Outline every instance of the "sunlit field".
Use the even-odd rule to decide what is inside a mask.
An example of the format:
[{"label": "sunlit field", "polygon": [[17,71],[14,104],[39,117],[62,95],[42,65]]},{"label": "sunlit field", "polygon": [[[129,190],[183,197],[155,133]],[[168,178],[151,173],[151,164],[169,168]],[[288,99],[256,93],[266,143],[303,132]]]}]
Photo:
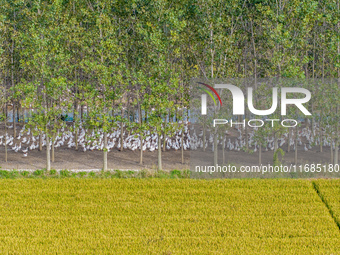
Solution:
[{"label": "sunlit field", "polygon": [[0,180],[0,253],[23,254],[211,254],[340,254],[340,231],[336,223],[339,219],[339,183],[326,180],[316,181],[302,180],[212,180],[172,179],[86,179],[66,178],[64,179],[26,179]]}]

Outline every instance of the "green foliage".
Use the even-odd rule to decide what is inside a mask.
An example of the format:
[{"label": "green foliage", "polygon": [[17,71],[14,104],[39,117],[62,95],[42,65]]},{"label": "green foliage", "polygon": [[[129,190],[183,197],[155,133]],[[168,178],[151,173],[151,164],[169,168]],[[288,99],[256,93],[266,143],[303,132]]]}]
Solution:
[{"label": "green foliage", "polygon": [[30,173],[29,171],[21,171],[20,174],[24,177],[28,177]]},{"label": "green foliage", "polygon": [[88,173],[89,177],[93,178],[96,177],[96,173],[92,171]]},{"label": "green foliage", "polygon": [[53,169],[51,169],[50,174],[51,175],[56,175],[57,174],[57,170]]},{"label": "green foliage", "polygon": [[33,172],[33,176],[40,176],[44,175],[45,171],[46,170],[42,169],[40,170],[36,170]]},{"label": "green foliage", "polygon": [[0,178],[7,179],[16,179],[24,177],[27,178],[65,178],[100,178],[104,179],[119,178],[123,179],[146,178],[163,178],[168,179],[179,178],[186,179],[190,178],[190,171],[188,170],[157,171],[151,172],[145,169],[140,171],[134,171],[130,170],[126,171],[119,170],[109,171],[101,171],[97,172],[93,171],[88,172],[84,171],[76,172],[70,171],[66,169],[60,170],[59,175],[57,170],[53,169],[47,172],[46,169],[39,169],[32,172],[27,171],[7,170],[0,170]]},{"label": "green foliage", "polygon": [[[35,1],[31,2],[2,0],[0,6],[0,116],[6,104],[14,104],[18,107],[34,109],[26,124],[34,133],[46,134],[50,139],[66,125],[64,117],[65,112],[74,112],[74,125],[69,129],[76,132],[81,125],[87,128],[106,132],[124,124],[122,132],[126,130],[143,139],[146,131],[150,130],[164,137],[169,136],[177,129],[183,128],[187,110],[190,106],[190,82],[193,77],[208,80],[231,78],[254,78],[253,87],[258,86],[258,107],[268,107],[269,93],[258,79],[276,77],[279,84],[285,78],[305,80],[301,85],[313,91],[315,113],[327,129],[327,140],[339,142],[339,113],[340,98],[337,80],[322,85],[311,81],[316,78],[323,79],[338,77],[340,73],[338,4],[333,1],[259,1],[243,2],[238,0],[222,1],[152,1],[72,1]],[[263,138],[270,134],[270,130],[258,129],[254,141],[264,146]],[[79,116],[79,106],[87,106],[87,114],[81,123]],[[272,134],[278,136],[287,130],[275,124]],[[130,114],[137,110],[141,116],[138,123],[130,120]],[[225,125],[216,129],[216,134],[223,137],[227,129]],[[298,118],[300,114],[289,109],[289,117]],[[220,112],[218,118],[229,118],[230,114]],[[47,170],[50,170],[50,159],[46,156]],[[170,121],[175,115],[177,119],[175,123]],[[104,145],[102,149],[106,156],[107,149]],[[227,109],[231,103],[224,101]],[[207,124],[211,119],[205,118]]]},{"label": "green foliage", "polygon": [[182,173],[181,172],[180,170],[172,170],[170,173],[170,177],[173,178],[180,178]]},{"label": "green foliage", "polygon": [[87,172],[83,171],[79,172],[78,171],[78,176],[82,178],[86,176],[87,174]]},{"label": "green foliage", "polygon": [[57,173],[58,172],[54,169],[51,169],[49,173],[51,174],[49,175],[56,175]]},{"label": "green foliage", "polygon": [[69,170],[65,169],[66,170],[60,170],[59,174],[60,176],[60,177],[64,178],[65,177],[69,177],[70,175],[71,174]]},{"label": "green foliage", "polygon": [[16,170],[8,171],[4,170],[0,170],[0,178],[5,179],[11,179],[18,178],[19,176],[19,172]]},{"label": "green foliage", "polygon": [[[274,166],[278,166],[282,164],[283,157],[285,154],[285,152],[280,148],[279,148],[274,152],[273,159],[273,164]],[[279,158],[279,153],[281,156],[281,161]]]}]

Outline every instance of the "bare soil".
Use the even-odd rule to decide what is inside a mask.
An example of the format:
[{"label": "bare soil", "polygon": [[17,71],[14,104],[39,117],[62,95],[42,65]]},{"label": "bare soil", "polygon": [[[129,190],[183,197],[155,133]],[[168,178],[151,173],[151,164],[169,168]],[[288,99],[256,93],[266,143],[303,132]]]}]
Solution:
[{"label": "bare soil", "polygon": [[[87,152],[78,151],[67,148],[59,148],[55,150],[55,162],[51,164],[52,168],[57,169],[82,170],[97,169],[101,169],[103,164],[103,151],[85,151]],[[122,151],[114,150],[109,152],[108,153],[108,168],[111,169],[131,170],[152,169],[157,169],[157,152],[143,151],[144,160],[144,164],[139,166],[139,151],[134,151],[128,150]],[[29,151],[27,157],[23,157],[23,153],[19,152],[8,151],[8,162],[4,162],[5,152],[3,145],[0,150],[0,166],[4,169],[41,169],[46,167],[46,147],[41,151],[36,150],[32,151]],[[185,161],[186,164],[181,164],[181,151],[165,151],[162,155],[162,161],[164,170],[183,169],[189,169],[189,151],[184,151]]]}]

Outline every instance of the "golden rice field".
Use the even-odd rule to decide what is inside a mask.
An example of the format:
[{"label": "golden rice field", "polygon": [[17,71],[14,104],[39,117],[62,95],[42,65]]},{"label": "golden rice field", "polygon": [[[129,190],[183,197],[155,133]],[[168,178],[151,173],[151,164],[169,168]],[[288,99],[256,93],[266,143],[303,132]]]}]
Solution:
[{"label": "golden rice field", "polygon": [[321,197],[329,209],[330,213],[334,216],[335,221],[339,227],[340,229],[340,181],[339,179],[335,179],[333,180],[320,180],[317,182],[315,182],[316,187],[319,192]]},{"label": "golden rice field", "polygon": [[[326,205],[319,196],[311,180],[203,180],[181,179],[67,179],[28,179],[0,180],[0,254],[340,254],[340,230]],[[340,181],[320,180],[315,184],[323,198],[329,205],[335,217],[340,217]]]}]

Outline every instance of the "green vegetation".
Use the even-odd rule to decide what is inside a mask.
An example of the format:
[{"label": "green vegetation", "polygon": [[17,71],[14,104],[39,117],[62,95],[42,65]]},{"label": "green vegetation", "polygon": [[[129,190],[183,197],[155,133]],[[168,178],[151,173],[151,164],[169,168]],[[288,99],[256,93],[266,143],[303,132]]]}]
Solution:
[{"label": "green vegetation", "polygon": [[[340,232],[328,210],[313,187],[312,181],[304,180],[209,180],[174,179],[170,180],[150,179],[83,179],[68,178],[64,179],[30,179],[0,180],[0,253],[65,254],[214,254],[338,254],[340,247]],[[339,192],[339,182],[325,181],[316,181],[332,207],[337,205],[332,197],[334,193],[327,193],[327,187]],[[339,207],[334,207],[334,211],[338,211]]]},{"label": "green vegetation", "polygon": [[190,178],[190,171],[188,170],[156,171],[151,171],[146,169],[139,171],[134,171],[130,170],[126,171],[119,170],[105,171],[85,171],[75,172],[67,170],[68,169],[58,171],[54,169],[48,171],[45,169],[39,169],[31,172],[27,171],[9,170],[0,170],[0,179],[9,179],[32,178],[44,178],[42,179],[51,178],[102,178],[106,179],[111,178],[156,178],[167,179]]},{"label": "green vegetation", "polygon": [[[0,0],[0,118],[5,124],[5,133],[18,139],[17,122],[25,123],[34,135],[40,137],[33,147],[42,150],[42,146],[46,146],[46,170],[53,169],[55,142],[65,125],[65,120],[69,113],[73,126],[69,127],[75,138],[71,148],[79,149],[78,138],[82,129],[86,127],[86,141],[92,131],[102,133],[100,149],[103,153],[103,169],[107,171],[107,154],[110,147],[107,134],[114,130],[119,130],[123,141],[124,133],[131,133],[140,139],[141,146],[134,148],[140,150],[140,164],[143,164],[143,145],[146,131],[150,131],[158,137],[158,170],[162,170],[162,144],[165,151],[165,141],[175,130],[182,130],[189,111],[190,98],[189,92],[194,91],[189,82],[196,76],[209,83],[215,79],[234,78],[247,78],[256,91],[258,107],[266,105],[267,92],[261,89],[262,78],[275,78],[280,84],[283,78],[301,79],[298,84],[310,90],[314,98],[307,105],[313,115],[309,124],[313,132],[313,143],[331,148],[331,163],[339,164],[338,153],[340,127],[339,123],[340,99],[339,90],[340,64],[339,1],[257,1],[253,0],[203,1],[159,1],[110,1],[106,0],[94,1],[75,0],[61,1],[20,1]],[[14,140],[13,145],[7,144],[9,137],[4,136],[0,142],[5,150],[5,155],[1,155],[1,161],[7,161],[7,150],[19,146]],[[265,143],[261,137],[270,134],[263,130],[258,132],[255,140],[260,147]],[[283,131],[276,127],[272,131],[276,142]],[[288,115],[295,118],[304,117],[291,110]],[[12,122],[10,133],[7,129],[10,118]],[[21,150],[27,152],[27,145],[22,145]],[[122,141],[119,150],[125,150]],[[27,111],[24,116],[20,110]]]}]

